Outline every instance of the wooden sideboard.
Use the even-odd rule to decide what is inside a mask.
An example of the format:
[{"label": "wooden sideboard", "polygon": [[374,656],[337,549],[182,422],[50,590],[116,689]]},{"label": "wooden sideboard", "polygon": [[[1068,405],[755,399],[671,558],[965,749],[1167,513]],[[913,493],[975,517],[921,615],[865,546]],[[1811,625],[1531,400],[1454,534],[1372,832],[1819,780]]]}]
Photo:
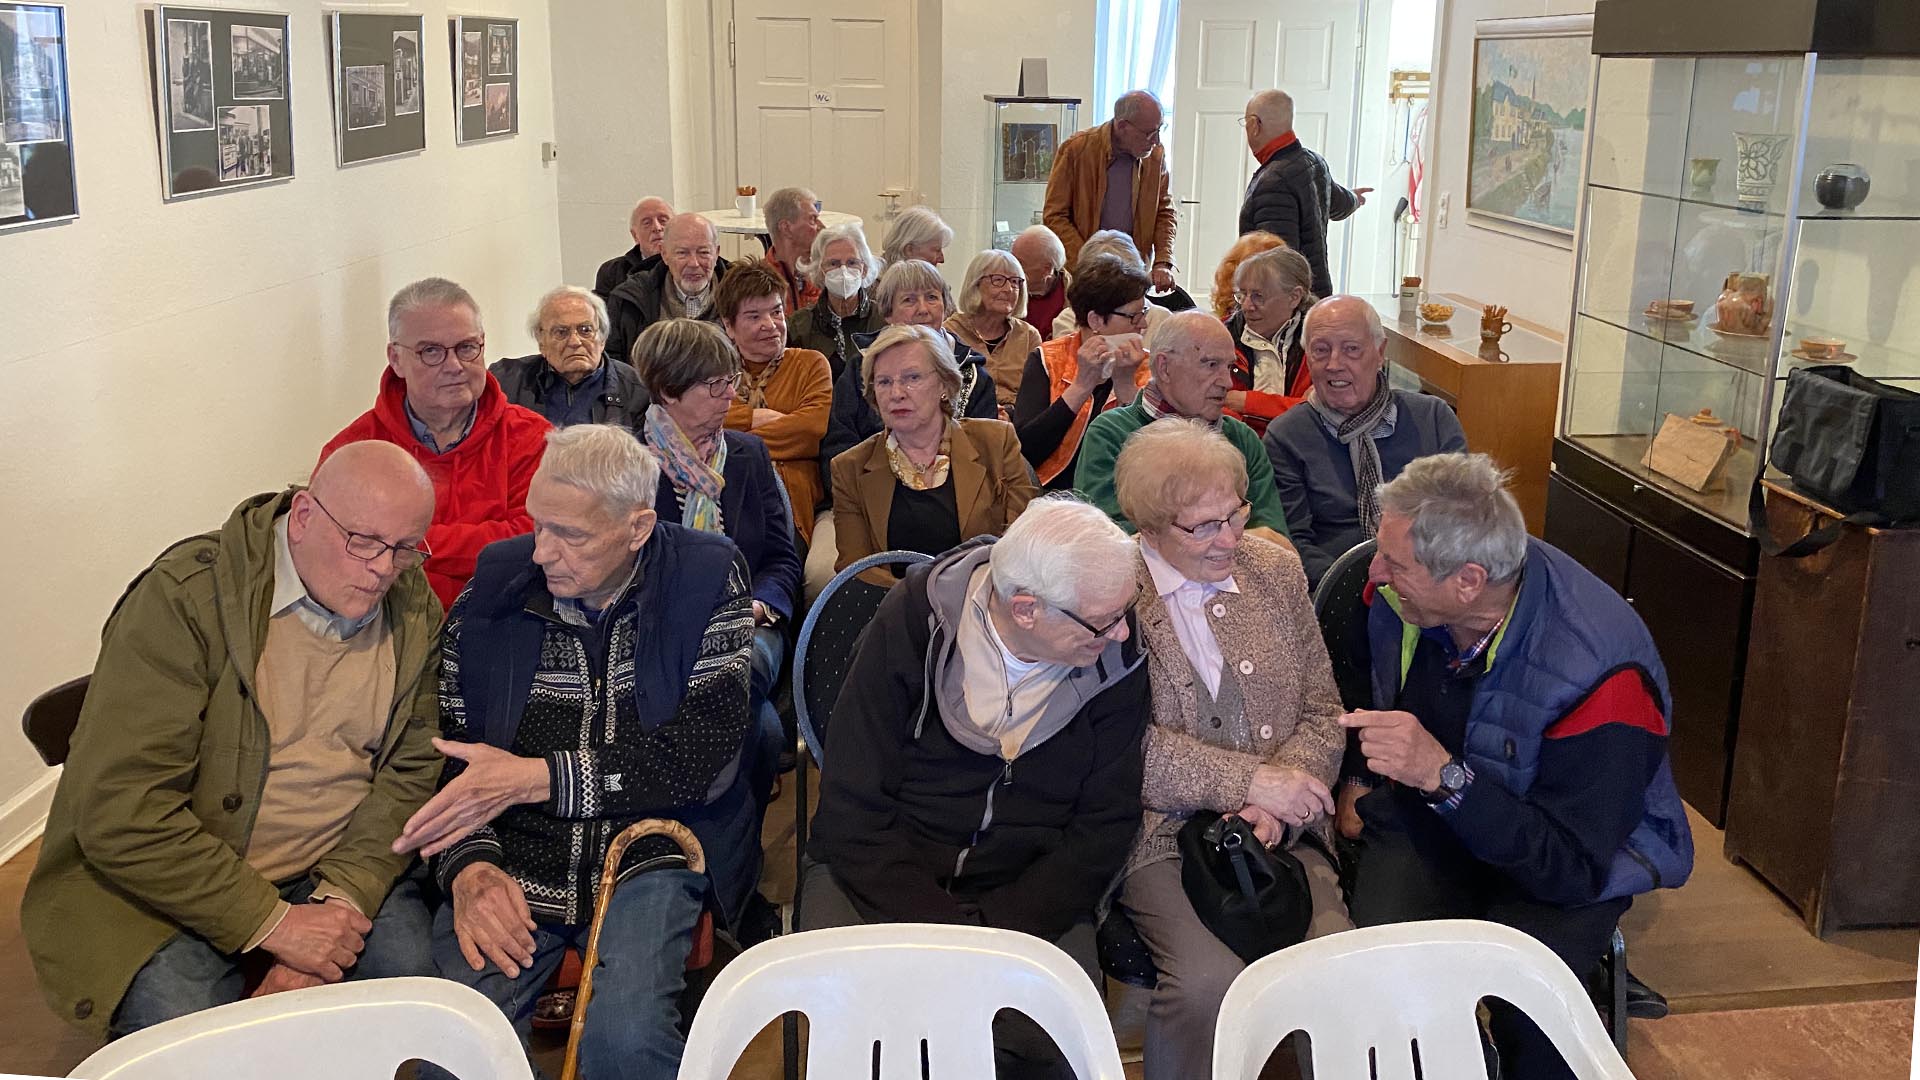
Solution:
[{"label": "wooden sideboard", "polygon": [[1419,389],[1443,398],[1457,411],[1471,451],[1486,453],[1514,474],[1512,489],[1533,535],[1543,534],[1556,411],[1565,346],[1563,336],[1541,326],[1511,319],[1514,328],[1495,347],[1483,347],[1479,337],[1480,303],[1456,295],[1433,298],[1454,304],[1456,312],[1446,326],[1424,325],[1416,315],[1401,316],[1398,299],[1385,294],[1364,297],[1375,307],[1388,334],[1387,357],[1394,370],[1389,376],[1398,384],[1416,383]]}]

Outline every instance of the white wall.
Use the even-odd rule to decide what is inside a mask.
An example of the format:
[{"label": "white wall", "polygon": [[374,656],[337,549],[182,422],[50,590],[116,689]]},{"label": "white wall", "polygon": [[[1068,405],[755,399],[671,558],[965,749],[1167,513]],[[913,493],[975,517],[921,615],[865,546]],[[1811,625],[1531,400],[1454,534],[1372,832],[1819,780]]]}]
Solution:
[{"label": "white wall", "polygon": [[[590,288],[598,264],[628,250],[627,220],[633,205],[644,195],[657,194],[673,200],[674,164],[668,122],[670,59],[682,51],[669,48],[669,0],[557,0],[551,11],[552,54],[553,124],[560,151],[557,173],[560,241],[565,281]],[[704,11],[699,32],[705,37]]]},{"label": "white wall", "polygon": [[[241,498],[305,477],[323,441],[371,403],[383,361],[385,299],[398,287],[425,274],[451,275],[474,291],[486,314],[491,356],[531,351],[522,324],[527,306],[559,276],[555,175],[539,163],[540,142],[553,138],[547,0],[490,0],[489,11],[520,18],[521,133],[515,138],[462,147],[454,145],[445,3],[434,0],[408,5],[425,14],[428,150],[406,159],[335,168],[321,0],[279,0],[290,14],[296,180],[163,206],[140,5],[132,0],[89,0],[68,6],[71,103],[81,216],[78,222],[0,235],[0,505],[7,525],[0,543],[0,587],[9,615],[7,662],[0,666],[0,716],[16,717],[38,691],[91,670],[102,620],[128,580],[174,539],[217,527]],[[0,725],[0,855],[38,827],[52,779],[10,721]]]},{"label": "white wall", "polygon": [[[1479,19],[1591,13],[1592,0],[1443,0],[1439,14],[1435,56],[1435,85],[1422,218],[1425,234],[1424,275],[1426,287],[1508,307],[1511,314],[1564,331],[1572,299],[1573,252],[1564,246],[1470,224],[1465,206],[1471,114],[1475,23]],[[1450,203],[1445,225],[1441,225],[1439,207],[1443,197]]]}]

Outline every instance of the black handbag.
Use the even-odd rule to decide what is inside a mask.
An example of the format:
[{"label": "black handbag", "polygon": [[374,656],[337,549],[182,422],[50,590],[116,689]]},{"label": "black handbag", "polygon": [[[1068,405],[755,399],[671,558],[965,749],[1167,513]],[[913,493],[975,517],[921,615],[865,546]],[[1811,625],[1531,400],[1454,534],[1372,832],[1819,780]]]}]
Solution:
[{"label": "black handbag", "polygon": [[1270,850],[1258,841],[1250,824],[1240,817],[1203,811],[1188,819],[1177,835],[1183,887],[1200,921],[1247,964],[1304,940],[1311,919],[1312,903],[1306,870],[1298,859],[1282,845]]},{"label": "black handbag", "polygon": [[1788,544],[1779,544],[1768,531],[1757,478],[1750,506],[1753,528],[1768,553],[1799,558],[1824,548],[1839,537],[1842,524],[1887,525],[1920,521],[1920,394],[1871,379],[1841,365],[1819,365],[1790,371],[1770,453],[1771,465],[1790,476],[1798,489],[1838,510],[1844,518]]}]

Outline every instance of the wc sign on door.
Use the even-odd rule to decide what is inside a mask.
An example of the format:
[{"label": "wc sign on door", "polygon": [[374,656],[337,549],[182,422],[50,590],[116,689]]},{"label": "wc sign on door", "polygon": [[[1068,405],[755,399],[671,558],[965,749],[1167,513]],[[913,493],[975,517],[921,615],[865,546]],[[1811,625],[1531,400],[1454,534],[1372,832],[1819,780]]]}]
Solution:
[{"label": "wc sign on door", "polygon": [[832,108],[835,103],[834,91],[830,88],[816,88],[811,91],[811,106],[815,108]]}]

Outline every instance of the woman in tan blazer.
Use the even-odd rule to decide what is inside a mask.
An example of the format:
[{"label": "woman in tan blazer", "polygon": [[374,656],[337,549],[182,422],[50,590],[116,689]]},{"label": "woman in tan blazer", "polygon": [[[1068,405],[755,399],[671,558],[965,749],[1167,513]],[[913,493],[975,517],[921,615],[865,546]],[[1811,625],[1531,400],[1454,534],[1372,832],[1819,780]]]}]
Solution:
[{"label": "woman in tan blazer", "polygon": [[1119,898],[1163,974],[1150,1002],[1144,1053],[1145,1080],[1180,1080],[1211,1075],[1212,1037],[1221,998],[1245,964],[1200,922],[1183,888],[1175,835],[1188,818],[1201,811],[1239,815],[1270,846],[1284,843],[1307,869],[1313,910],[1309,938],[1351,928],[1329,847],[1334,785],[1347,738],[1338,722],[1342,709],[1299,559],[1291,548],[1244,534],[1251,507],[1244,457],[1227,439],[1196,421],[1168,418],[1133,434],[1118,456],[1114,475],[1120,506],[1139,531],[1141,595],[1136,624],[1149,658],[1153,715],[1144,743],[1143,824],[1123,872]]},{"label": "woman in tan blazer", "polygon": [[[1012,426],[1002,421],[966,418],[953,420],[950,403],[961,387],[961,378],[943,334],[926,327],[901,323],[889,326],[864,350],[862,379],[868,400],[882,418],[883,430],[839,455],[831,462],[838,570],[867,555],[883,550],[910,550],[935,555],[976,536],[1001,534],[1036,493]],[[872,574],[868,580],[890,585],[891,574]]]}]

